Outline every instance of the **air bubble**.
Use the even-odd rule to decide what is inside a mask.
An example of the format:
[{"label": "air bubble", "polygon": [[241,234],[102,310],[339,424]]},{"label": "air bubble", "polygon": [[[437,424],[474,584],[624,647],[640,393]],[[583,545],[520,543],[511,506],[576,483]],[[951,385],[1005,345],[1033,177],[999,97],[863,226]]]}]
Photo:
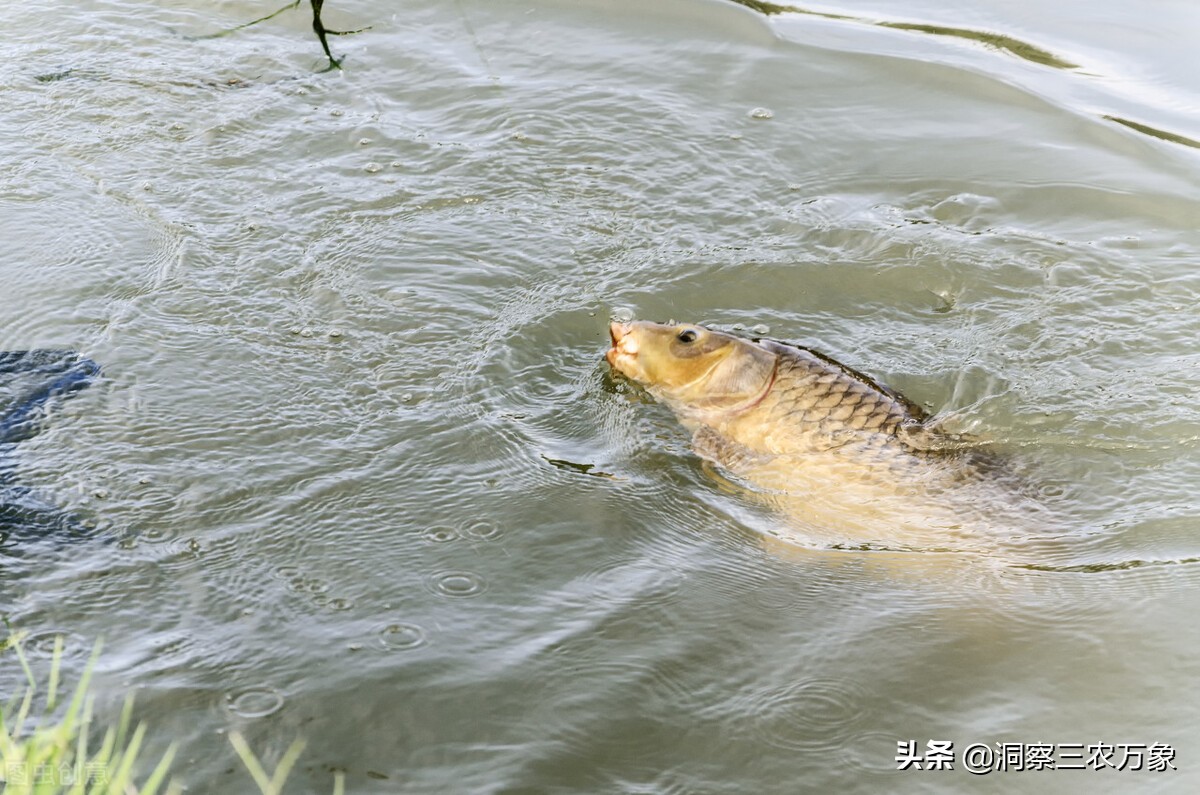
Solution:
[{"label": "air bubble", "polygon": [[419,625],[403,623],[392,623],[381,628],[378,633],[379,642],[384,649],[393,650],[406,650],[416,648],[424,644],[427,638],[424,631]]},{"label": "air bubble", "polygon": [[309,579],[294,581],[298,588],[307,592],[317,594],[322,594],[327,592],[330,586],[326,581],[314,578]]},{"label": "air bubble", "polygon": [[773,118],[774,114],[771,110],[762,107],[758,107],[749,111],[748,114],[750,118],[760,120],[765,120]]},{"label": "air bubble", "polygon": [[464,529],[464,534],[476,538],[487,540],[493,540],[499,537],[502,531],[493,523],[485,520],[481,520],[468,524]]},{"label": "air bubble", "polygon": [[226,695],[226,705],[230,712],[240,717],[247,718],[261,718],[273,714],[281,709],[285,700],[283,695],[271,687],[255,687]]},{"label": "air bubble", "polygon": [[444,572],[433,576],[430,580],[431,587],[435,592],[449,597],[462,598],[476,596],[486,590],[486,582],[479,576],[469,572]]},{"label": "air bubble", "polygon": [[169,530],[165,528],[151,528],[141,532],[138,537],[146,543],[155,544],[163,543],[173,538],[174,534]]},{"label": "air bubble", "polygon": [[34,632],[24,638],[24,648],[37,655],[53,656],[56,644],[61,640],[64,655],[70,650],[83,644],[81,636],[68,631],[50,629]]},{"label": "air bubble", "polygon": [[427,529],[422,536],[427,540],[434,543],[446,543],[456,540],[459,536],[457,532],[452,527],[439,526]]}]

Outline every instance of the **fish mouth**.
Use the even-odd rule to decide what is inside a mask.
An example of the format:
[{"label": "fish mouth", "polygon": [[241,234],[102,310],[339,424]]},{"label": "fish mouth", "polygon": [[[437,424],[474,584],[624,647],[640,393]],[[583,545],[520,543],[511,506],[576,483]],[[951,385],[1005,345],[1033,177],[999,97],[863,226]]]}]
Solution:
[{"label": "fish mouth", "polygon": [[636,371],[636,359],[638,351],[638,344],[632,332],[632,324],[615,322],[610,323],[609,330],[612,346],[610,350],[606,352],[605,358],[612,367],[623,374],[630,376]]}]

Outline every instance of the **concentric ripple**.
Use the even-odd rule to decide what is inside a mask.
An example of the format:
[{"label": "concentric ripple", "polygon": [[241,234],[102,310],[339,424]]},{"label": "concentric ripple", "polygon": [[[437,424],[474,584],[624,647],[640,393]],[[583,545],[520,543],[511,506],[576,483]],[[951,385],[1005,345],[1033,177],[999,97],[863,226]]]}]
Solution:
[{"label": "concentric ripple", "polygon": [[482,540],[493,540],[497,539],[502,535],[502,531],[500,527],[494,523],[486,520],[478,520],[467,524],[463,527],[462,532],[466,536]]},{"label": "concentric ripple", "polygon": [[227,709],[236,716],[249,719],[266,717],[279,711],[285,703],[285,696],[274,688],[267,686],[258,686],[226,694],[225,701]]},{"label": "concentric ripple", "polygon": [[479,575],[470,572],[460,571],[449,571],[433,575],[429,580],[430,589],[441,595],[456,598],[463,598],[476,596],[484,592],[487,587],[486,581]]},{"label": "concentric ripple", "polygon": [[424,629],[417,624],[396,622],[385,625],[375,632],[381,647],[387,650],[409,650],[417,648],[425,644],[428,639]]},{"label": "concentric ripple", "polygon": [[780,749],[800,751],[830,751],[841,748],[858,729],[867,712],[868,694],[854,683],[832,679],[815,678],[798,682],[783,688],[758,692],[745,716],[752,722],[753,732],[767,744]]},{"label": "concentric ripple", "polygon": [[24,638],[24,649],[32,655],[49,657],[54,654],[56,646],[61,643],[62,655],[77,655],[86,648],[82,636],[68,630],[46,629],[31,633]]},{"label": "concentric ripple", "polygon": [[843,767],[850,768],[857,772],[873,776],[892,776],[896,771],[895,761],[898,737],[885,731],[871,730],[856,734],[843,743],[838,755],[839,762]]},{"label": "concentric ripple", "polygon": [[460,537],[459,532],[452,527],[446,526],[436,526],[426,529],[421,535],[426,541],[439,544],[452,542]]}]

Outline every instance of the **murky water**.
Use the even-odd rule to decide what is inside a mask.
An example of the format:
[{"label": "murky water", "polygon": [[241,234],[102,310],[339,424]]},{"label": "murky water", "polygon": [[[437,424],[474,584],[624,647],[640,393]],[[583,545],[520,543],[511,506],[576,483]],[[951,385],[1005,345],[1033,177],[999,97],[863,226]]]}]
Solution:
[{"label": "murky water", "polygon": [[[1200,605],[1200,378],[1200,113],[1194,3],[894,3],[806,6],[721,2],[333,2],[328,26],[371,30],[332,41],[347,68],[325,73],[303,10],[224,38],[194,39],[275,10],[270,3],[92,0],[71,6],[35,0],[6,9],[0,187],[0,349],[73,346],[104,365],[105,379],[62,408],[44,434],[20,446],[19,477],[48,500],[96,521],[106,540],[25,550],[2,574],[3,609],[42,661],[60,632],[74,672],[102,636],[99,712],[113,718],[132,687],[156,752],[179,742],[179,775],[192,792],[245,792],[251,784],[225,739],[236,728],[272,762],[297,736],[309,740],[289,792],[328,792],[339,769],[353,792],[659,792],[1193,791],[1200,779],[1194,724],[1200,684],[1194,616]],[[1037,565],[1019,568],[972,556],[789,549],[762,540],[778,518],[706,474],[670,414],[609,377],[601,357],[612,312],[767,329],[840,358],[1001,444],[1057,517]],[[896,770],[897,740],[973,743],[1172,743],[1178,771],[969,773]],[[5,691],[21,680],[6,664]]]}]

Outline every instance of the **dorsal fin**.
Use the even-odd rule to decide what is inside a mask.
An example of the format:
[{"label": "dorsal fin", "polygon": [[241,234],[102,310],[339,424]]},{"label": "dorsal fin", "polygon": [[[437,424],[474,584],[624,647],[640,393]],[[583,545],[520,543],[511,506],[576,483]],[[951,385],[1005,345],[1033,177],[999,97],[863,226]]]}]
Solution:
[{"label": "dorsal fin", "polygon": [[800,354],[816,359],[828,367],[838,370],[849,377],[886,396],[902,406],[911,419],[918,423],[923,423],[931,417],[926,410],[896,390],[859,371],[852,368],[823,353],[801,345],[760,338],[753,341],[769,349],[773,346],[779,349],[776,353],[787,354]]},{"label": "dorsal fin", "polygon": [[72,394],[86,388],[101,372],[96,363],[73,352],[61,350],[29,350],[13,352],[0,352],[0,374],[32,373],[46,375],[47,379],[19,397],[12,406],[0,413],[0,443],[14,443],[31,437],[37,433],[39,421],[44,417],[48,404],[53,398]]}]

